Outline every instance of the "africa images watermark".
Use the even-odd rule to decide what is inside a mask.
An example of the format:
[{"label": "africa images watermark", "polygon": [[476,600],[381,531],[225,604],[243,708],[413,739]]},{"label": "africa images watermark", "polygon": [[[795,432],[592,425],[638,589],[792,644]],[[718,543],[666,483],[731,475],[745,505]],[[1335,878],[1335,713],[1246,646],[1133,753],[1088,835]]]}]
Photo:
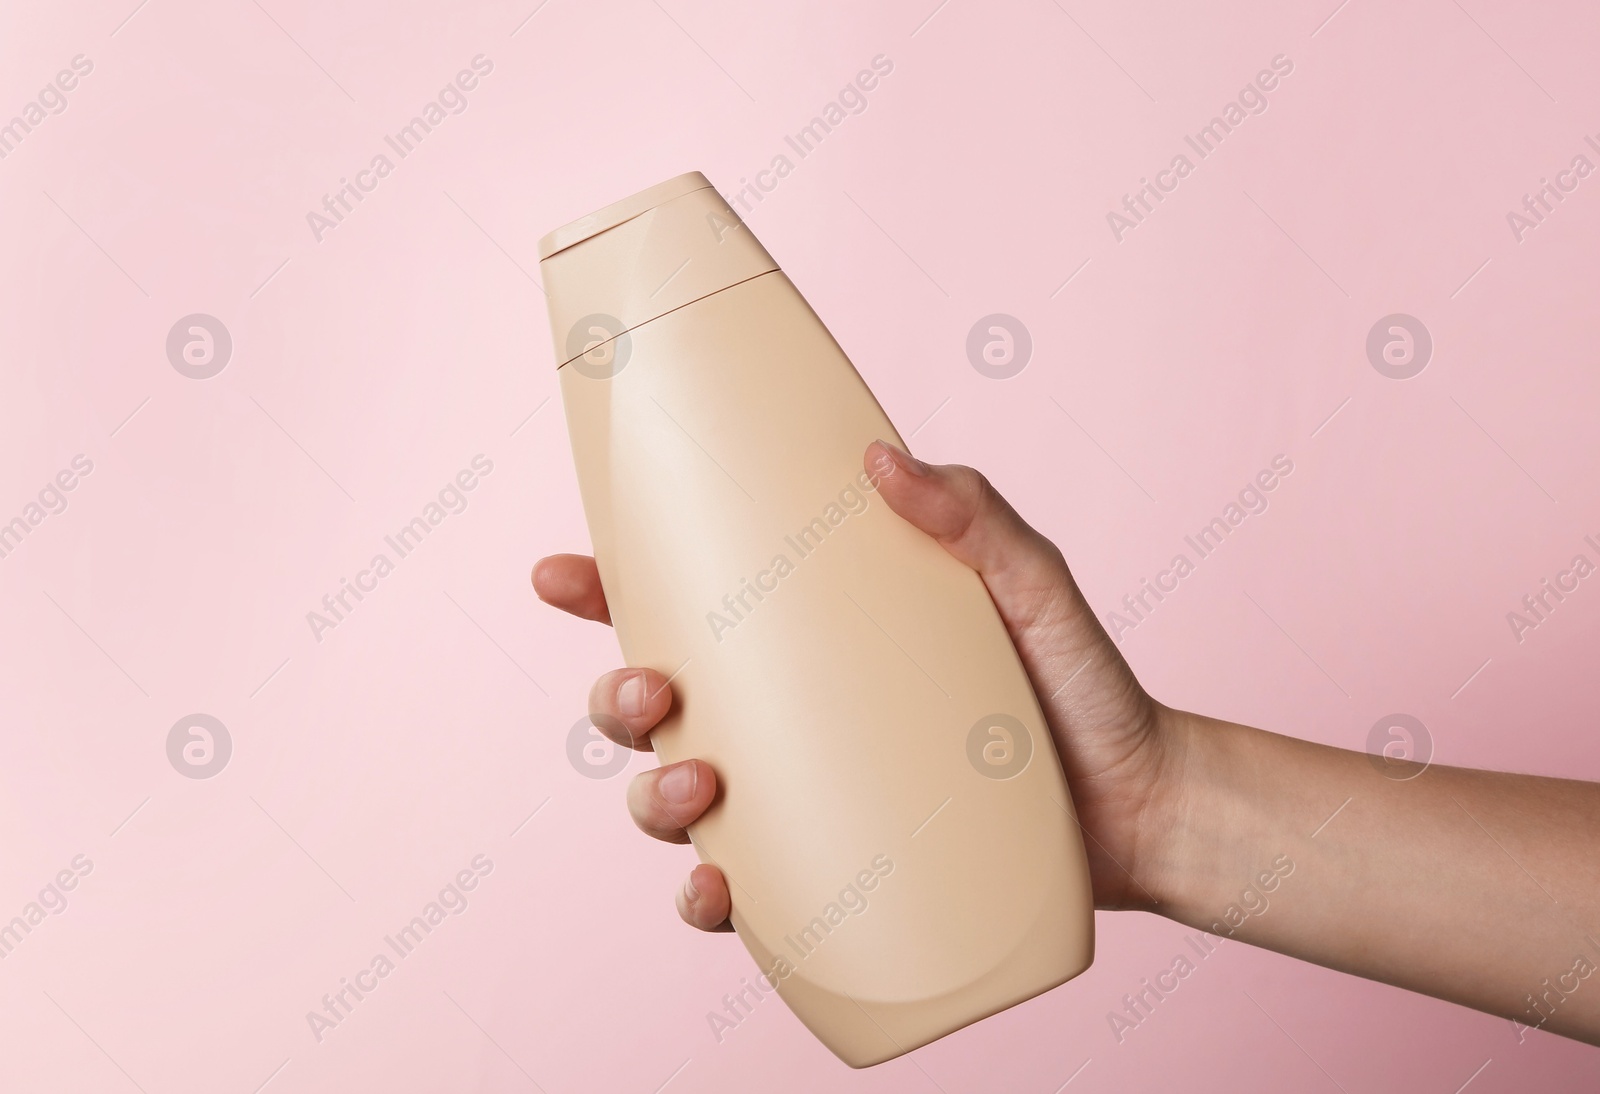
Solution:
[{"label": "africa images watermark", "polygon": [[[878,87],[880,80],[894,71],[894,61],[880,52],[871,59],[871,67],[862,69],[805,125],[783,138],[787,150],[773,156],[768,167],[755,172],[754,179],[740,177],[738,190],[723,195],[725,203],[745,213],[774,191],[797,168],[797,162],[808,158],[823,142],[850,117],[864,113],[870,104],[869,93]],[[794,153],[795,159],[790,159],[789,151]]]},{"label": "africa images watermark", "polygon": [[[494,62],[480,52],[471,59],[471,68],[463,68],[406,125],[383,137],[384,144],[400,159],[405,159],[415,151],[430,134],[450,116],[464,113],[469,105],[467,94],[477,88],[480,80],[494,71]],[[385,151],[374,155],[367,168],[357,171],[354,182],[342,176],[339,186],[324,196],[321,211],[311,210],[306,213],[306,220],[316,242],[321,243],[328,232],[339,226],[349,214],[395,170],[396,162]]]},{"label": "africa images watermark", "polygon": [[233,751],[232,738],[224,723],[213,715],[197,712],[181,718],[171,726],[166,741],[166,752],[170,763],[177,773],[187,778],[201,780],[213,778],[227,766]]},{"label": "africa images watermark", "polygon": [[994,781],[1005,781],[1016,777],[1026,770],[1033,755],[1033,735],[1021,720],[1002,711],[979,718],[966,734],[965,749],[969,765],[979,774]]},{"label": "africa images watermark", "polygon": [[[1579,552],[1572,559],[1567,568],[1557,570],[1553,577],[1543,578],[1536,589],[1523,597],[1520,609],[1506,613],[1506,620],[1519,645],[1523,643],[1528,632],[1536,629],[1548,620],[1557,607],[1579,589],[1581,581],[1596,572],[1596,565],[1585,553]],[[1586,535],[1583,542],[1600,557],[1600,545],[1593,535]]]},{"label": "africa images watermark", "polygon": [[593,780],[602,780],[610,778],[624,770],[632,757],[633,750],[616,742],[631,739],[631,733],[620,720],[601,711],[582,716],[569,730],[566,741],[566,750],[569,763],[578,774]]},{"label": "africa images watermark", "polygon": [[[1555,172],[1555,182],[1546,177],[1541,178],[1539,187],[1523,196],[1521,211],[1513,209],[1506,214],[1507,223],[1517,243],[1522,243],[1530,232],[1544,223],[1545,219],[1595,170],[1593,162],[1584,153],[1578,153],[1565,170]],[[1593,135],[1585,134],[1583,139],[1592,151],[1600,155],[1600,144]]]},{"label": "africa images watermark", "polygon": [[1431,764],[1433,756],[1433,738],[1427,727],[1419,718],[1404,712],[1397,712],[1380,717],[1369,730],[1366,751],[1370,765],[1383,776],[1393,781],[1409,781],[1423,774]]},{"label": "africa images watermark", "polygon": [[80,52],[71,59],[69,68],[64,68],[12,117],[0,124],[0,159],[4,159],[14,152],[29,134],[45,122],[48,117],[65,112],[69,105],[69,93],[78,88],[79,80],[94,71],[94,62]]},{"label": "africa images watermark", "polygon": [[381,983],[397,969],[397,963],[414,953],[421,942],[450,916],[459,916],[466,911],[469,903],[466,894],[473,891],[493,871],[494,863],[484,854],[477,854],[470,860],[469,867],[461,869],[421,911],[391,936],[386,934],[383,939],[386,948],[373,956],[366,967],[356,971],[350,978],[340,977],[341,987],[322,996],[323,1012],[308,1011],[305,1016],[311,1033],[317,1043],[321,1044],[328,1032],[340,1025],[353,1014],[356,1005],[378,988]]},{"label": "africa images watermark", "polygon": [[7,558],[19,548],[24,540],[50,516],[64,513],[70,504],[68,496],[94,469],[94,463],[82,453],[76,455],[37,492],[34,499],[24,504],[18,515],[7,520],[0,516],[0,559]]},{"label": "africa images watermark", "polygon": [[[1262,870],[1242,892],[1238,901],[1230,904],[1208,930],[1185,938],[1185,942],[1198,960],[1204,960],[1219,948],[1209,935],[1216,935],[1226,940],[1247,922],[1266,913],[1271,905],[1266,894],[1275,892],[1284,880],[1294,872],[1295,864],[1288,854],[1281,854],[1274,859],[1270,869]],[[1122,1044],[1130,1032],[1152,1018],[1157,1004],[1172,995],[1199,967],[1187,954],[1181,952],[1150,978],[1141,978],[1141,990],[1123,995],[1124,1012],[1107,1011],[1106,1017],[1111,1032],[1118,1044]]]},{"label": "africa images watermark", "polygon": [[85,854],[77,854],[68,864],[69,868],[62,869],[38,893],[36,898],[25,905],[20,914],[0,926],[0,959],[9,956],[23,940],[50,915],[60,915],[66,911],[69,901],[67,893],[75,889],[81,879],[92,872],[94,864]]},{"label": "africa images watermark", "polygon": [[976,320],[970,329],[966,341],[966,350],[969,362],[978,373],[990,379],[1003,380],[1013,378],[1025,368],[1031,358],[1033,343],[1030,331],[1020,319],[1005,313],[993,313]]},{"label": "africa images watermark", "polygon": [[1215,552],[1249,516],[1265,513],[1269,506],[1268,494],[1293,472],[1294,464],[1285,454],[1278,454],[1225,506],[1220,514],[1183,541],[1195,554],[1180,550],[1173,558],[1167,568],[1157,572],[1154,579],[1142,579],[1138,590],[1122,597],[1121,610],[1107,613],[1103,621],[1113,640],[1120,642],[1123,634],[1145,622],[1166,597],[1177,590],[1182,580],[1195,572],[1199,563]]},{"label": "africa images watermark", "polygon": [[221,373],[231,359],[233,348],[231,332],[220,319],[205,313],[192,313],[177,320],[169,331],[166,341],[166,349],[169,361],[178,374],[194,380],[208,380]]},{"label": "africa images watermark", "polygon": [[781,952],[774,956],[771,968],[760,972],[754,983],[741,977],[741,990],[722,996],[723,1012],[708,1011],[706,1016],[712,1036],[720,1044],[729,1032],[744,1022],[762,1000],[777,991],[778,984],[796,972],[800,964],[815,953],[850,918],[864,914],[870,905],[870,893],[895,870],[895,864],[887,854],[878,854],[819,913],[792,935],[786,934],[782,941],[794,955],[792,962],[787,953]]},{"label": "africa images watermark", "polygon": [[[1270,105],[1268,93],[1278,88],[1281,80],[1294,72],[1295,63],[1281,52],[1271,59],[1271,67],[1260,70],[1252,82],[1245,85],[1234,100],[1227,102],[1218,115],[1192,135],[1185,134],[1184,141],[1200,160],[1208,159],[1229,135],[1251,116],[1264,113]],[[1120,211],[1115,208],[1106,214],[1107,224],[1119,244],[1154,211],[1155,205],[1163,202],[1197,167],[1186,153],[1178,153],[1165,170],[1157,171],[1155,179],[1141,178],[1139,187],[1124,195]]]},{"label": "africa images watermark", "polygon": [[1413,378],[1421,373],[1432,358],[1434,346],[1431,332],[1420,319],[1405,313],[1394,313],[1378,319],[1369,330],[1365,345],[1368,359],[1375,371],[1389,379],[1402,381]]},{"label": "africa images watermark", "polygon": [[851,516],[858,516],[868,510],[869,496],[877,490],[876,479],[863,471],[814,517],[783,539],[784,549],[777,552],[765,568],[757,571],[753,578],[741,578],[738,586],[722,598],[720,608],[706,612],[706,620],[714,639],[720,644],[726,634],[748,618],[760,603],[777,591],[782,581],[796,571],[798,564],[814,553]]},{"label": "africa images watermark", "polygon": [[494,469],[494,463],[481,453],[472,457],[468,466],[459,471],[414,518],[383,539],[388,551],[378,551],[364,568],[357,571],[354,580],[341,577],[338,590],[323,597],[320,611],[313,610],[306,613],[306,620],[316,641],[320,643],[327,632],[346,620],[367,595],[377,590],[381,581],[395,571],[398,562],[416,550],[426,538],[450,516],[464,513],[469,503],[467,495],[480,485],[481,477],[489,475]]},{"label": "africa images watermark", "polygon": [[[1524,994],[1527,1005],[1524,1010],[1530,1019],[1538,1020],[1525,1023],[1516,1019],[1510,1020],[1519,1043],[1523,1042],[1528,1031],[1542,1028],[1555,1014],[1556,1010],[1571,996],[1577,993],[1584,981],[1594,974],[1596,967],[1585,954],[1580,953],[1574,957],[1570,966],[1557,974],[1553,983],[1550,977],[1543,978],[1537,990]],[[1585,939],[1596,954],[1600,956],[1600,943],[1586,933]]]}]

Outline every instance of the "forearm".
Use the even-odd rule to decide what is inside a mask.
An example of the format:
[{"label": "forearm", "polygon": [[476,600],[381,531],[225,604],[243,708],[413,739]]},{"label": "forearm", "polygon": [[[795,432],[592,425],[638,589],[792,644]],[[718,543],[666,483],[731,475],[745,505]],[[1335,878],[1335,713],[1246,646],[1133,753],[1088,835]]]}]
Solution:
[{"label": "forearm", "polygon": [[1349,973],[1397,985],[1595,1043],[1600,1039],[1600,952],[1600,785],[1434,766],[1404,782],[1380,773],[1369,757],[1190,714],[1169,711],[1165,728],[1177,792],[1165,806],[1168,816],[1139,865],[1159,903],[1153,909],[1176,920]]}]

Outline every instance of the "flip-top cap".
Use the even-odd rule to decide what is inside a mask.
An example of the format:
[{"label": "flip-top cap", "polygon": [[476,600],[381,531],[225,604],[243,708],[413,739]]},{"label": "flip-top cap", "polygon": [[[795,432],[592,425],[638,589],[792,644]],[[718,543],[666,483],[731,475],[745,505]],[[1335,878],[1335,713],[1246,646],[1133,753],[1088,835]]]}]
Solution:
[{"label": "flip-top cap", "polygon": [[615,336],[710,294],[780,268],[701,172],[674,177],[550,232],[540,242],[541,265],[558,365],[565,365],[595,345],[589,332],[601,328]]}]

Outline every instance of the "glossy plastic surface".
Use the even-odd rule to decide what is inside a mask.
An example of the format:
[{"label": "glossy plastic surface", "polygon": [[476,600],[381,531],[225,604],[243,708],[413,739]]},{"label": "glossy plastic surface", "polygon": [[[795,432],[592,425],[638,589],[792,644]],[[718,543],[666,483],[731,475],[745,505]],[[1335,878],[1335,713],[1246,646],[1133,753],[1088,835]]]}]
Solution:
[{"label": "glossy plastic surface", "polygon": [[[652,738],[664,763],[699,756],[717,768],[723,793],[691,832],[700,855],[728,875],[735,926],[764,976],[808,1027],[851,1067],[889,1059],[1070,979],[1092,962],[1093,922],[1085,855],[1052,741],[1022,667],[980,578],[887,508],[861,469],[862,452],[874,438],[900,439],[840,348],[781,270],[751,271],[771,260],[743,227],[717,226],[732,215],[709,188],[694,187],[566,247],[543,265],[559,359],[576,338],[553,318],[647,313],[560,370],[562,390],[593,547],[626,663],[652,667],[673,678],[675,708]],[[698,298],[662,310],[641,304],[670,274],[681,280],[699,265]]]}]

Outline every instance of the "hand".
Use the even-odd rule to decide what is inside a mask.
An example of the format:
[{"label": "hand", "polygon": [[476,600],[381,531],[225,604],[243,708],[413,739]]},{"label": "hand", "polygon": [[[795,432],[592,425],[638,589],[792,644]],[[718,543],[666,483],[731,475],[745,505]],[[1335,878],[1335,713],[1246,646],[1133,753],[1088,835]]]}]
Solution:
[{"label": "hand", "polygon": [[[958,465],[930,466],[881,441],[867,448],[864,464],[890,508],[980,575],[997,607],[1038,696],[1056,744],[1084,834],[1096,904],[1108,908],[1149,908],[1156,904],[1150,863],[1161,861],[1160,842],[1178,799],[1170,790],[1183,753],[1168,726],[1168,711],[1145,692],[1081,595],[1058,548],[1029,526],[975,470]],[[716,773],[703,761],[689,760],[638,775],[629,786],[627,800],[632,819],[645,833],[670,842],[688,842],[686,829],[710,804],[716,792]],[[662,674],[647,668],[614,670],[598,678],[590,694],[590,710],[617,744],[647,749],[649,733],[671,707],[670,687]],[[582,618],[611,622],[593,558],[558,554],[541,560],[533,569],[533,585],[540,599]],[[726,881],[716,867],[702,864],[692,871],[676,902],[683,920],[704,930],[726,929],[730,903]]]},{"label": "hand", "polygon": [[[688,843],[687,827],[709,807],[716,793],[716,774],[707,762],[692,759],[641,773],[630,782],[627,793],[628,809],[636,825],[648,835],[672,843]],[[649,749],[648,734],[671,708],[672,696],[666,677],[652,669],[622,668],[605,673],[592,685],[588,709],[596,727],[616,744],[638,750]],[[532,569],[532,583],[540,599],[572,614],[609,625],[611,621],[595,560],[588,556],[562,554],[542,558]],[[718,868],[703,864],[693,868],[677,898],[678,913],[689,924],[707,931],[728,931],[731,903],[725,879]]]},{"label": "hand", "polygon": [[[1518,1039],[1532,1026],[1600,1044],[1600,989],[1567,989],[1593,972],[1600,943],[1600,877],[1592,847],[1600,840],[1600,784],[1427,765],[1399,781],[1364,755],[1167,708],[1146,694],[1088,607],[1057,548],[1025,523],[977,472],[962,466],[930,467],[880,442],[866,449],[866,466],[888,506],[981,576],[1011,636],[1049,723],[1083,830],[1096,906],[1152,910],[1182,923],[1516,1020]],[[692,759],[637,776],[628,791],[628,806],[638,826],[658,838],[680,842],[715,795],[716,775],[706,763]],[[651,669],[624,669],[601,676],[591,695],[591,713],[610,715],[631,747],[640,747],[673,702],[665,679]],[[542,559],[532,574],[539,597],[574,614],[608,623],[609,616],[593,559],[568,555]],[[703,930],[726,929],[730,905],[726,882],[715,866],[699,865],[677,899],[681,917]],[[1271,903],[1244,898],[1259,883],[1272,893]]]}]

